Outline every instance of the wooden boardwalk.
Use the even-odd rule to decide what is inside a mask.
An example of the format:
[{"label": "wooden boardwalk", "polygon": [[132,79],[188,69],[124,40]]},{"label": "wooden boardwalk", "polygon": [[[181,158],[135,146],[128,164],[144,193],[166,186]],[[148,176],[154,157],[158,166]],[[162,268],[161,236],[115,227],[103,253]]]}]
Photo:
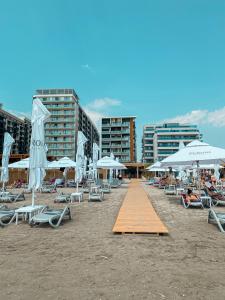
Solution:
[{"label": "wooden boardwalk", "polygon": [[126,195],[123,203],[121,207],[113,229],[113,233],[147,233],[164,234],[168,234],[168,230],[162,222],[155,211],[149,199],[147,194],[142,186],[138,180],[132,180],[129,186],[128,191]]}]

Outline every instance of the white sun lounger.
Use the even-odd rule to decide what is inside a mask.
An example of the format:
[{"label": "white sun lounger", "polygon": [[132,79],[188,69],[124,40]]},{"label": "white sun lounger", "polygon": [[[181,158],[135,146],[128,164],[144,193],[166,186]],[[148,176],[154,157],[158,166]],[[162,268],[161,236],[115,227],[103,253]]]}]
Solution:
[{"label": "white sun lounger", "polygon": [[225,223],[225,213],[219,213],[215,212],[212,208],[210,210],[209,208],[208,217],[208,223],[215,224],[218,226],[221,232],[225,233],[224,227]]},{"label": "white sun lounger", "polygon": [[0,206],[0,226],[3,227],[4,227],[12,223],[15,218],[15,210],[11,209],[10,209],[6,206]]},{"label": "white sun lounger", "polygon": [[58,228],[63,220],[64,218],[68,217],[69,221],[70,220],[72,219],[71,215],[71,211],[69,207],[67,206],[63,209],[58,209],[58,210],[46,208],[47,209],[41,212],[42,213],[37,214],[31,218],[30,224],[31,226],[38,225],[46,223],[49,223],[50,226],[54,228]]}]

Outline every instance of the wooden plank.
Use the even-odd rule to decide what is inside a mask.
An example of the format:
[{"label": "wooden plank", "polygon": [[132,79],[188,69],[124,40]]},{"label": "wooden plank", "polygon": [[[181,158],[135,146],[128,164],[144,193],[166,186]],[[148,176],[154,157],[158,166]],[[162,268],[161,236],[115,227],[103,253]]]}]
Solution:
[{"label": "wooden plank", "polygon": [[138,180],[132,180],[129,186],[128,191],[121,207],[113,229],[113,233],[140,233],[163,234],[168,234],[168,230],[159,217],[155,211],[145,191]]}]

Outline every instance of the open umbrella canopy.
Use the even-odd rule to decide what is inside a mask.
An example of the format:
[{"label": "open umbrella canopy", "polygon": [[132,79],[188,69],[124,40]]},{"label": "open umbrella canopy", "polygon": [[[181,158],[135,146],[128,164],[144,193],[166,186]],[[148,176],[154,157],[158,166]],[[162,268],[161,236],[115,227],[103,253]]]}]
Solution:
[{"label": "open umbrella canopy", "polygon": [[75,168],[76,166],[76,165],[75,161],[74,161],[67,157],[64,157],[58,160],[59,161],[54,161],[49,163],[48,166],[49,169],[53,169],[68,168]]},{"label": "open umbrella canopy", "polygon": [[106,156],[104,157],[99,160],[98,160],[97,164],[97,168],[106,169],[126,169],[126,167],[124,165],[113,159],[110,157]]},{"label": "open umbrella canopy", "polygon": [[[29,167],[29,157],[24,159],[23,159],[19,161],[12,163],[8,165],[9,168],[20,169],[28,169]],[[48,162],[47,160],[48,167],[49,169],[49,165],[53,162]]]},{"label": "open umbrella canopy", "polygon": [[[161,162],[158,161],[156,162],[152,165],[145,169],[148,171],[153,172],[164,172],[169,171],[168,167],[161,167]],[[175,170],[177,169],[172,169],[173,172],[177,171]]]},{"label": "open umbrella canopy", "polygon": [[8,168],[9,166],[9,168],[22,169],[28,169],[29,167],[29,157],[24,159],[23,159],[19,161],[9,164]]},{"label": "open umbrella canopy", "polygon": [[[14,140],[11,135],[7,132],[5,132],[4,137],[3,153],[2,157],[2,161],[1,178],[0,177],[2,183],[3,181],[3,185],[7,182],[9,178],[8,167],[9,158],[11,150],[11,147],[14,142]],[[4,189],[4,186],[3,187]]]},{"label": "open umbrella canopy", "polygon": [[224,149],[211,146],[209,144],[201,142],[196,140],[190,143],[184,148],[164,159],[161,163],[163,167],[168,166],[184,165],[205,164],[219,164],[225,161],[225,151]]}]

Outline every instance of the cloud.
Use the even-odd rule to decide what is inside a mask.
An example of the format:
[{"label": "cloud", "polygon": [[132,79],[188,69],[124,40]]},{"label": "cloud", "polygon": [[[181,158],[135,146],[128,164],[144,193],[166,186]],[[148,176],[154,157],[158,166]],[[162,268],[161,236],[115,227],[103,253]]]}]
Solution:
[{"label": "cloud", "polygon": [[104,98],[96,99],[87,105],[92,109],[97,110],[103,110],[109,107],[116,106],[117,106],[121,105],[121,101],[120,100],[106,97]]},{"label": "cloud", "polygon": [[99,122],[102,118],[106,116],[105,114],[95,111],[91,110],[86,107],[84,109],[87,114],[90,118],[95,124],[98,128],[99,126]]},{"label": "cloud", "polygon": [[121,101],[120,100],[107,97],[103,98],[100,98],[96,99],[89,103],[84,107],[84,109],[89,116],[96,125],[99,126],[99,122],[101,119],[102,118],[107,116],[110,112],[112,109],[112,107],[119,106],[121,105]]},{"label": "cloud", "polygon": [[88,64],[83,64],[85,65],[81,65],[81,69],[82,68],[93,73],[94,73],[94,69]]},{"label": "cloud", "polygon": [[8,112],[13,115],[14,115],[19,118],[23,118],[25,117],[30,119],[31,117],[31,113],[29,112],[21,112],[13,110],[5,110]]},{"label": "cloud", "polygon": [[225,127],[225,107],[213,111],[203,110],[194,110],[190,112],[183,115],[179,115],[173,118],[168,119],[163,121],[168,122],[173,122],[186,123],[203,124],[207,124],[216,127]]}]

